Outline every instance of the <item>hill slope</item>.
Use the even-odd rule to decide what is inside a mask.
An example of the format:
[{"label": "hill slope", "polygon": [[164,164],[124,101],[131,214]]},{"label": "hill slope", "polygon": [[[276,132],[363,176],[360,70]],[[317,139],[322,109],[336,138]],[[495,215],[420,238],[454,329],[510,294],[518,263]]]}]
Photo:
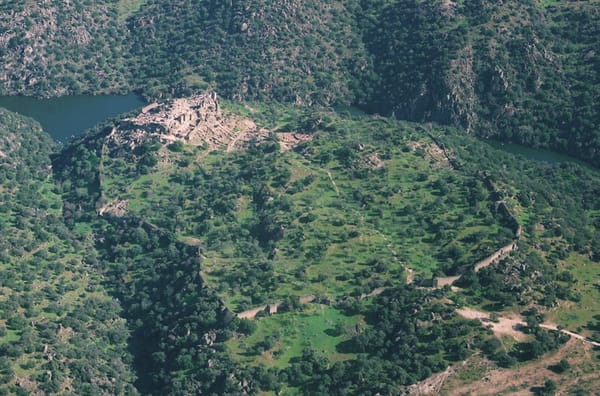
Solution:
[{"label": "hill slope", "polygon": [[84,93],[95,94],[111,92],[127,92],[129,72],[123,55],[128,52],[128,47],[122,40],[125,35],[124,26],[118,24],[116,20],[117,14],[112,1],[97,1],[92,5],[79,0],[67,2],[45,2],[17,0],[1,3],[0,8],[0,61],[3,66],[0,76],[0,95],[16,94],[45,97]]},{"label": "hill slope", "polygon": [[356,87],[358,74],[367,69],[368,61],[354,18],[356,7],[352,2],[310,2],[291,0],[275,3],[267,1],[236,1],[217,4],[213,2],[181,0],[167,3],[155,0],[147,3],[131,20],[133,54],[141,60],[136,75],[146,83],[145,91],[151,94],[165,94],[165,86],[176,89],[205,88],[213,83],[221,94],[234,99],[273,99],[306,104],[350,103],[355,101],[359,93]]},{"label": "hill slope", "polygon": [[1,366],[0,391],[12,393],[124,393],[137,392],[131,385],[134,377],[129,366],[130,355],[127,350],[128,329],[120,314],[120,305],[107,295],[100,276],[92,267],[95,259],[88,249],[90,243],[79,230],[69,230],[63,223],[61,198],[52,181],[49,155],[54,146],[50,139],[33,120],[0,109],[0,199],[3,203],[0,215],[2,238],[0,242],[0,272],[2,276],[0,286],[0,331]]},{"label": "hill slope", "polygon": [[[560,346],[566,337],[534,327],[513,346],[497,347],[475,322],[465,322],[454,314],[455,300],[496,310],[532,307],[552,313],[556,302],[568,304],[593,295],[590,288],[577,289],[572,277],[572,259],[584,254],[596,257],[595,189],[598,173],[575,164],[545,165],[527,161],[524,169],[515,168],[514,159],[454,130],[362,115],[353,116],[300,107],[218,103],[208,94],[150,105],[139,115],[95,130],[62,152],[54,161],[57,181],[63,188],[65,222],[75,228],[83,227],[93,233],[99,261],[96,268],[107,278],[110,292],[121,301],[132,335],[133,366],[140,377],[135,385],[142,392],[190,392],[196,389],[221,393],[284,389],[328,393],[341,389],[357,393],[373,390],[392,393],[470,355],[474,348],[484,348],[489,359],[503,366],[535,358]],[[420,289],[405,285],[406,281],[431,286],[431,278],[445,273],[461,278],[454,283],[464,289],[459,295],[448,294],[448,290]],[[475,269],[474,264],[518,237],[518,251]],[[366,383],[356,384],[355,378],[371,366]],[[317,376],[332,378],[330,387],[313,381]],[[390,348],[388,343],[399,338],[413,341]],[[581,311],[574,323],[586,325],[586,315]],[[418,312],[401,323],[411,306]],[[572,199],[571,193],[584,198],[582,204]],[[440,315],[429,323],[430,311]]]}]

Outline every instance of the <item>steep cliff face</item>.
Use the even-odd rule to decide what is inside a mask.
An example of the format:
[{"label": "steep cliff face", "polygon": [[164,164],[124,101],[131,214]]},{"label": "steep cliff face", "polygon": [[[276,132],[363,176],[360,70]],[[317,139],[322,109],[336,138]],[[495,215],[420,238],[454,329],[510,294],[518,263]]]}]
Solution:
[{"label": "steep cliff face", "polygon": [[[470,26],[466,45],[462,52],[466,55],[465,60],[459,68],[461,77],[472,75],[471,89],[455,96],[456,109],[466,115],[462,123],[475,133],[482,135],[499,135],[507,139],[531,139],[535,129],[556,127],[562,114],[561,108],[565,108],[567,95],[559,57],[551,48],[551,34],[543,12],[534,4],[525,5],[519,2],[506,2],[497,4],[488,4],[482,8],[466,5],[462,10],[464,19]],[[460,78],[449,75],[450,86],[460,85]],[[548,139],[545,144],[552,144]]]},{"label": "steep cliff face", "polygon": [[461,25],[456,24],[454,14],[441,2],[426,2],[411,0],[401,0],[386,2],[364,2],[364,12],[371,17],[365,19],[363,23],[363,39],[373,60],[373,69],[377,79],[373,87],[374,94],[369,101],[371,109],[376,112],[394,115],[399,118],[415,120],[427,119],[446,123],[451,121],[451,103],[448,94],[450,90],[446,76],[452,62],[465,39],[465,31]]},{"label": "steep cliff face", "polygon": [[18,0],[0,3],[0,62],[3,66],[0,72],[0,94],[22,94],[48,97],[86,92],[93,93],[121,90],[125,89],[128,73],[124,65],[123,53],[127,52],[122,41],[126,34],[116,21],[116,10],[111,1],[96,1],[92,4],[79,0],[54,2]]},{"label": "steep cliff face", "polygon": [[599,110],[593,103],[598,103],[600,96],[598,73],[597,38],[600,31],[600,14],[597,2],[555,2],[554,6],[543,9],[539,3],[504,2],[497,4],[487,4],[487,12],[470,15],[469,44],[473,46],[475,79],[474,92],[477,104],[474,108],[477,120],[468,126],[478,135],[489,136],[534,146],[542,146],[564,151],[598,165]]}]

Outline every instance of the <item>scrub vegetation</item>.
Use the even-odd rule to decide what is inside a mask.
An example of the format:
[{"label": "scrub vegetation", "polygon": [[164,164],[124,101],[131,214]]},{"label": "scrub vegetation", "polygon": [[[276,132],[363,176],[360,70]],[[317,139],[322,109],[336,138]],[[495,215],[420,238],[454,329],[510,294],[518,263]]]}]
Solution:
[{"label": "scrub vegetation", "polygon": [[[599,1],[432,1],[410,0],[356,1],[198,1],[184,0],[35,2],[15,0],[0,4],[0,94],[44,96],[137,92],[150,102],[143,110],[103,122],[64,146],[54,143],[35,121],[0,108],[0,394],[180,394],[389,395],[433,389],[448,395],[457,390],[550,393],[557,391],[594,392],[599,386],[597,346],[600,341],[599,270],[600,253],[599,88]],[[544,162],[509,153],[508,142],[556,150],[573,157]]]}]

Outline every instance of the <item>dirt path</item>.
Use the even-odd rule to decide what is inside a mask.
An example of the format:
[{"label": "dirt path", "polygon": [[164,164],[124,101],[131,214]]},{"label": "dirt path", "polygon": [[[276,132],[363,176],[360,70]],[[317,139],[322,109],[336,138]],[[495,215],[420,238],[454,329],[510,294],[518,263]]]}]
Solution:
[{"label": "dirt path", "polygon": [[[433,395],[461,396],[466,395],[532,395],[531,387],[542,386],[547,379],[553,379],[558,385],[558,394],[568,394],[580,383],[596,384],[600,378],[600,372],[594,371],[585,373],[587,364],[582,361],[582,358],[591,347],[572,339],[556,351],[524,365],[513,368],[499,368],[481,356],[474,356],[468,359],[466,364],[454,364],[454,373],[445,380],[441,388],[435,393],[427,393]],[[571,374],[558,375],[548,368],[558,363],[561,359],[568,359],[572,365]],[[480,371],[480,375],[466,380],[460,377],[463,366],[467,370],[475,368]],[[592,384],[589,389],[594,389]]]},{"label": "dirt path", "polygon": [[335,191],[338,196],[340,196],[340,192],[335,181],[334,180],[330,171],[326,171],[326,172],[331,183],[334,188]]},{"label": "dirt path", "polygon": [[559,329],[556,325],[552,324],[540,324],[540,327],[549,330],[555,330],[568,335],[578,340],[580,340],[588,344],[598,347],[600,347],[600,342],[598,342],[591,340],[586,337],[576,333],[563,329]]}]

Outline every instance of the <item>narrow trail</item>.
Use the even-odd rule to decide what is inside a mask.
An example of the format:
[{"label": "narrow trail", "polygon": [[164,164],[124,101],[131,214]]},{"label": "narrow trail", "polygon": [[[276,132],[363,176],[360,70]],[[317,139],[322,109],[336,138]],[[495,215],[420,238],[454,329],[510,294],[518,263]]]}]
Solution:
[{"label": "narrow trail", "polygon": [[[515,367],[503,368],[491,363],[481,355],[475,354],[463,361],[455,363],[452,367],[455,372],[445,380],[444,385],[433,392],[422,393],[408,392],[409,395],[433,395],[456,396],[474,395],[481,396],[512,395],[532,396],[532,386],[543,384],[546,380],[551,379],[559,384],[556,395],[572,394],[574,389],[587,387],[583,384],[590,384],[589,388],[592,392],[587,394],[598,394],[592,391],[598,388],[596,384],[600,379],[600,372],[587,368],[590,366],[584,363],[583,355],[588,354],[592,348],[574,339],[572,339],[554,351],[549,353],[540,358]],[[549,368],[558,364],[563,358],[572,364],[572,370],[566,374],[557,374]],[[475,376],[472,375],[471,367],[477,367],[479,375]],[[426,384],[427,380],[417,384]]]},{"label": "narrow trail", "polygon": [[600,342],[598,342],[591,340],[586,337],[576,333],[563,329],[559,329],[556,325],[552,324],[540,324],[539,326],[542,328],[549,330],[554,330],[570,336],[585,343],[592,345],[596,347],[600,347]]},{"label": "narrow trail", "polygon": [[328,170],[327,169],[326,173],[337,195],[340,196],[340,192],[338,188],[336,183],[333,178],[330,171]]}]

